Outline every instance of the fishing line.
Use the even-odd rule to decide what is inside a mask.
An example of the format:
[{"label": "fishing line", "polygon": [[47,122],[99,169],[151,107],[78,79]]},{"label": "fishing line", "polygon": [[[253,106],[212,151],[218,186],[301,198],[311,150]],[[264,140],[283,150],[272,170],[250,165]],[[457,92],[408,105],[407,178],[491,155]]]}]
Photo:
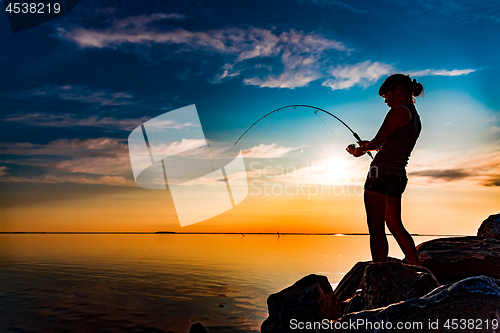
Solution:
[{"label": "fishing line", "polygon": [[[226,155],[220,161],[216,168],[217,170],[220,165],[236,146],[236,145],[242,138],[252,127],[265,118],[273,113],[278,112],[285,109],[291,108],[295,109],[298,107],[310,108],[316,110],[314,113],[342,145],[342,143],[332,130],[329,127],[317,113],[320,111],[325,113],[331,116],[336,119],[344,125],[353,135],[358,142],[362,141],[358,134],[353,131],[346,123],[336,116],[329,112],[320,108],[308,105],[289,105],[277,109],[270,112],[265,115],[252,124],[237,140],[233,145]],[[129,277],[134,273],[137,268],[144,260],[156,245],[163,235],[160,236],[153,245],[147,252],[145,255],[135,267],[129,275]],[[191,201],[196,195],[201,188],[208,181],[208,177],[201,185],[195,193],[189,200],[186,204],[180,211],[181,212]],[[169,224],[166,229],[168,229],[178,216],[176,216]],[[371,152],[366,153],[373,159]]]},{"label": "fishing line", "polygon": [[[340,140],[330,128],[323,120],[318,114],[318,110],[319,111],[323,112],[333,117],[343,124],[353,135],[358,141],[362,141],[358,135],[358,134],[353,131],[346,123],[336,116],[329,112],[320,108],[308,105],[289,105],[277,109],[270,112],[265,115],[255,122],[239,137],[225,156],[221,159],[216,168],[217,170],[221,164],[230,154],[236,146],[236,145],[249,130],[260,121],[268,116],[273,113],[278,112],[285,109],[291,108],[295,109],[298,107],[310,108],[315,110],[314,113],[342,145],[342,143]],[[181,210],[181,213],[184,209],[191,201],[196,195],[204,184],[208,181],[208,177],[200,186],[195,193]],[[167,230],[175,220],[175,217],[167,227]],[[368,154],[373,160],[373,157],[369,151]]]},{"label": "fishing line", "polygon": [[[291,108],[295,109],[298,107],[310,108],[316,110],[316,112],[319,111],[323,112],[331,116],[336,119],[340,122],[350,131],[357,141],[358,143],[362,141],[358,134],[353,131],[347,124],[338,117],[331,113],[323,109],[314,106],[306,105],[289,105],[277,109],[270,112],[265,115],[252,124],[238,139],[235,143],[234,145],[236,145],[247,132],[254,126],[259,122],[268,116],[276,112],[278,112],[285,109]],[[367,153],[373,160],[373,154],[372,156],[371,152],[367,152]]]},{"label": "fishing line", "polygon": [[315,114],[326,127],[334,136],[339,142],[342,145],[344,145],[340,140],[330,128],[322,119],[317,113],[316,111]]}]

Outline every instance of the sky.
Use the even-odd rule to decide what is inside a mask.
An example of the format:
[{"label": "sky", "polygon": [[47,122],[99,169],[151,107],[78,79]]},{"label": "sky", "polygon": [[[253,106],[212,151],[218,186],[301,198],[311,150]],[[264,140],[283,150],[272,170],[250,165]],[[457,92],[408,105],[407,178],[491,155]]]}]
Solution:
[{"label": "sky", "polygon": [[354,2],[335,0],[258,1],[81,1],[69,12],[53,21],[13,34],[6,14],[0,14],[0,231],[149,231],[367,233],[361,188],[371,159],[366,156],[356,159],[346,153],[344,148],[355,141],[348,130],[328,115],[301,108],[274,113],[252,128],[239,143],[248,173],[238,181],[249,188],[247,197],[235,207],[215,217],[181,228],[170,190],[144,190],[135,183],[129,156],[127,137],[139,125],[172,110],[195,104],[204,134],[209,141],[234,143],[249,126],[270,111],[291,104],[313,105],[337,115],[365,140],[374,137],[388,110],[377,90],[388,75],[403,72],[422,83],[426,92],[415,100],[424,127],[408,164],[409,183],[403,198],[403,220],[410,232],[424,234],[474,234],[482,220],[498,212],[500,195],[500,72],[499,59],[500,1],[475,2],[466,0]]}]

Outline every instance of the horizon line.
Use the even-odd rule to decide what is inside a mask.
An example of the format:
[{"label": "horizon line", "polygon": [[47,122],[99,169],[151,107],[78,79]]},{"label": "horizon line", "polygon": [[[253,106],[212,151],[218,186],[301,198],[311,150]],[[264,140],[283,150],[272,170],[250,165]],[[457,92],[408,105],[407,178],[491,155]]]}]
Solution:
[{"label": "horizon line", "polygon": [[[125,232],[87,231],[15,231],[11,231],[9,232],[0,232],[0,234],[104,234],[148,234],[155,235],[153,234],[166,235],[164,234],[173,235],[177,234],[184,235],[195,234],[202,235],[273,235],[281,236],[288,235],[315,235],[338,236],[354,236],[361,235],[366,236],[370,233],[327,233],[283,232],[213,232],[181,232],[167,231],[145,232],[134,231],[130,232]],[[468,236],[474,236],[476,235],[438,234],[427,234],[409,233],[413,236],[449,236],[453,237]],[[386,233],[386,235],[392,236],[392,233]]]}]

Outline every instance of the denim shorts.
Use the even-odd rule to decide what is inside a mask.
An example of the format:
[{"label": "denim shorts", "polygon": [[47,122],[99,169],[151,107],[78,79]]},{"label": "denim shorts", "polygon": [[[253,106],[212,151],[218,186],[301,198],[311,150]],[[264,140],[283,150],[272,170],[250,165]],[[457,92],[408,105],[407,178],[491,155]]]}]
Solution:
[{"label": "denim shorts", "polygon": [[391,174],[379,173],[378,175],[375,173],[369,173],[365,182],[364,189],[382,194],[389,197],[401,198],[404,191],[406,187],[408,180],[406,176],[400,176]]}]

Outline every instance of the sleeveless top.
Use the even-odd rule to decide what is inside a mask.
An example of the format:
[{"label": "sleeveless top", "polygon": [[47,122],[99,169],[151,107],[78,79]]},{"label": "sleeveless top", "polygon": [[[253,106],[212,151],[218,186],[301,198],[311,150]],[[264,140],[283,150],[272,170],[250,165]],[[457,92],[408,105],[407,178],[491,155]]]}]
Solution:
[{"label": "sleeveless top", "polygon": [[421,131],[421,125],[420,118],[414,105],[412,104],[403,105],[410,113],[410,119],[409,123],[394,130],[383,144],[370,165],[370,170],[375,167],[377,167],[378,172],[381,173],[391,174],[401,176],[406,176],[406,166],[410,155],[415,145]]}]

